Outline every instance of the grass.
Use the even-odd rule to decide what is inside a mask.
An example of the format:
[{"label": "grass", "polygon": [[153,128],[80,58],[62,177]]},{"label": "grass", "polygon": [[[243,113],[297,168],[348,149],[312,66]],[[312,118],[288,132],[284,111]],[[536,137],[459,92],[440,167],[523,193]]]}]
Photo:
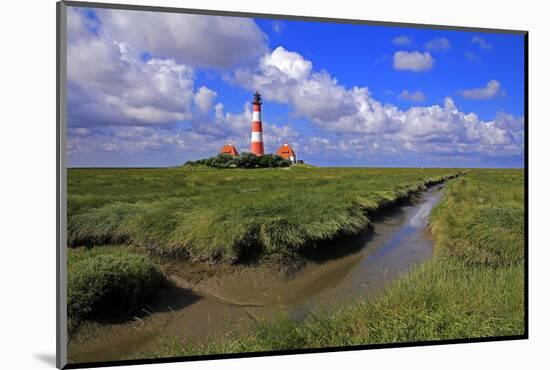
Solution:
[{"label": "grass", "polygon": [[70,328],[74,328],[84,318],[104,316],[129,312],[150,297],[164,282],[164,276],[153,262],[145,255],[129,248],[123,248],[118,247],[104,247],[87,250],[83,249],[71,251],[68,255],[67,310],[70,322]]},{"label": "grass", "polygon": [[196,259],[235,262],[251,256],[284,255],[295,255],[306,249],[315,247],[318,242],[332,239],[341,235],[357,233],[370,225],[369,213],[425,187],[429,183],[439,181],[458,172],[450,169],[375,169],[353,168],[313,168],[305,166],[298,166],[288,169],[202,169],[191,168],[153,169],[68,169],[68,242],[70,247],[112,244],[133,244],[158,254]]},{"label": "grass", "polygon": [[477,170],[469,176],[453,181],[446,191],[445,200],[434,211],[432,215],[432,230],[437,237],[438,247],[435,251],[441,255],[451,256],[473,265],[500,267],[522,263],[524,256],[524,171],[515,170]]},{"label": "grass", "polygon": [[393,343],[518,335],[524,334],[524,193],[524,174],[522,170],[472,170],[465,176],[448,182],[443,200],[432,213],[430,222],[436,241],[436,257],[431,261],[416,268],[388,288],[378,297],[360,300],[335,312],[327,312],[319,316],[311,316],[303,322],[297,323],[284,317],[272,323],[260,324],[254,333],[246,336],[218,338],[202,344],[169,337],[161,350],[148,356],[164,357],[222,353],[230,353],[385,343]]}]

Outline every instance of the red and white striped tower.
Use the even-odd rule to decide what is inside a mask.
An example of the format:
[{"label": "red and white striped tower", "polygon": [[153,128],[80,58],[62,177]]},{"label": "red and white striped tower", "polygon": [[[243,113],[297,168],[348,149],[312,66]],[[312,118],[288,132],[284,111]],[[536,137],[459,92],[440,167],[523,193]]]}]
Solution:
[{"label": "red and white striped tower", "polygon": [[260,156],[264,155],[263,136],[262,128],[261,109],[262,104],[260,95],[257,90],[255,94],[254,93],[253,106],[252,126],[251,141],[250,152],[255,155]]}]

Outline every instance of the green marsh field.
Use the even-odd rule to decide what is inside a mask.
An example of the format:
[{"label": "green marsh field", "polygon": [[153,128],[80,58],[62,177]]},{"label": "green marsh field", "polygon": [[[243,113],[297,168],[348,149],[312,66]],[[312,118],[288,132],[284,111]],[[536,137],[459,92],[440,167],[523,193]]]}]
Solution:
[{"label": "green marsh field", "polygon": [[377,296],[359,298],[345,305],[299,321],[284,317],[260,323],[245,333],[230,333],[199,342],[166,335],[155,349],[142,352],[143,357],[160,357],[327,347],[355,345],[523,335],[524,328],[524,170],[325,168],[295,166],[281,169],[211,169],[186,167],[158,169],[68,169],[68,245],[69,249],[68,304],[69,315],[75,327],[82,321],[92,321],[110,309],[128,312],[154,298],[154,292],[173,283],[163,268],[167,261],[182,261],[213,266],[260,266],[273,263],[296,272],[312,261],[306,257],[340,247],[336,241],[351,235],[372,232],[374,218],[434,184],[444,182],[441,200],[430,213],[428,226],[434,241],[433,258],[416,266],[393,281]]},{"label": "green marsh field", "polygon": [[114,244],[126,243],[141,246],[155,253],[201,260],[214,260],[233,262],[253,255],[292,254],[338,235],[358,233],[369,225],[368,213],[417,191],[424,189],[426,185],[455,175],[461,171],[446,169],[381,169],[311,168],[298,166],[286,169],[230,169],[226,170],[181,168],[167,169],[70,169],[68,177],[68,242],[70,246]]}]

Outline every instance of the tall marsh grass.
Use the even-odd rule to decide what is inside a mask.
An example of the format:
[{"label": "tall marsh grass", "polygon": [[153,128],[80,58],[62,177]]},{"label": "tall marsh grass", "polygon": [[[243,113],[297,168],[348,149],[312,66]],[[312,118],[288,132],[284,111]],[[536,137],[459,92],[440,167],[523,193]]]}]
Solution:
[{"label": "tall marsh grass", "polygon": [[147,255],[135,251],[129,248],[122,248],[117,246],[96,248],[89,250],[83,249],[72,251],[68,254],[67,309],[70,331],[75,328],[82,319],[101,316],[108,317],[133,311],[155,293],[159,287],[165,283],[165,278],[163,274]]},{"label": "tall marsh grass", "polygon": [[190,167],[167,169],[70,169],[68,173],[68,242],[71,247],[122,243],[142,246],[155,253],[204,260],[236,261],[252,255],[295,254],[306,248],[312,248],[319,242],[345,234],[353,234],[365,229],[370,223],[368,213],[425,188],[426,184],[443,180],[460,172],[452,169],[375,169],[353,168],[310,168],[298,166],[287,169],[198,169]]},{"label": "tall marsh grass", "polygon": [[336,311],[310,317],[303,322],[297,323],[288,318],[282,318],[273,323],[259,324],[255,332],[247,336],[218,338],[206,343],[194,343],[169,337],[161,350],[147,355],[160,357],[205,354],[246,352],[388,343],[403,343],[408,342],[524,335],[524,172],[520,170],[471,170],[466,176],[450,181],[446,187],[443,200],[432,213],[430,223],[436,242],[436,255],[433,260],[417,267],[388,287],[380,296],[362,299]]}]

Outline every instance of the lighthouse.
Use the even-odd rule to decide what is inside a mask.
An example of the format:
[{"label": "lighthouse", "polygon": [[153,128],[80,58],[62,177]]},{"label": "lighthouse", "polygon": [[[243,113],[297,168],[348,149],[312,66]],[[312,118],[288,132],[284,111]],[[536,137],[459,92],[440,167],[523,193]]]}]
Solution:
[{"label": "lighthouse", "polygon": [[262,130],[261,107],[262,103],[261,100],[261,96],[257,90],[254,95],[252,104],[253,104],[252,124],[251,141],[250,152],[255,155],[260,156],[264,155],[263,136]]}]

